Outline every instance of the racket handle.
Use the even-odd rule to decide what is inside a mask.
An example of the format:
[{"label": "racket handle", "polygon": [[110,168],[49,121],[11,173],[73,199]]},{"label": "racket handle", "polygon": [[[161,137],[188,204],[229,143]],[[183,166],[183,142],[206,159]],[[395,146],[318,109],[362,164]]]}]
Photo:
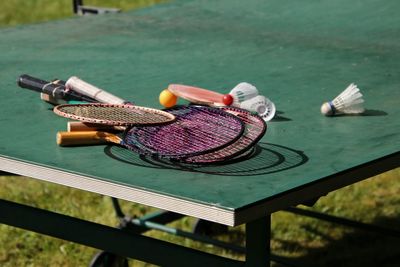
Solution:
[{"label": "racket handle", "polygon": [[110,133],[97,131],[78,131],[76,132],[58,132],[56,140],[57,144],[61,146],[70,146],[91,145],[104,144],[109,142],[113,143],[120,144],[121,140],[118,136]]},{"label": "racket handle", "polygon": [[102,103],[115,104],[125,104],[129,103],[129,102],[103,90],[93,85],[86,82],[75,76],[72,76],[67,80],[66,85],[67,88],[75,91],[81,94],[97,100],[98,101]]},{"label": "racket handle", "polygon": [[65,87],[61,84],[57,84],[27,75],[28,74],[23,74],[17,79],[17,83],[20,87],[28,89],[39,92],[42,92],[55,97],[60,97],[64,95],[64,89]]},{"label": "racket handle", "polygon": [[69,121],[67,125],[68,132],[85,131],[122,131],[126,129],[122,126],[116,126],[101,124],[90,123],[86,123],[78,121]]},{"label": "racket handle", "polygon": [[[74,100],[88,102],[96,102],[94,99],[84,96],[72,91],[68,91],[65,86],[65,81],[59,80],[55,80],[51,82],[47,81],[25,74],[23,74],[17,79],[17,83],[20,87],[28,89],[48,95],[52,98],[52,100],[42,99],[49,102],[56,104],[57,100],[67,100],[65,101]],[[43,97],[46,98],[46,96]]]}]

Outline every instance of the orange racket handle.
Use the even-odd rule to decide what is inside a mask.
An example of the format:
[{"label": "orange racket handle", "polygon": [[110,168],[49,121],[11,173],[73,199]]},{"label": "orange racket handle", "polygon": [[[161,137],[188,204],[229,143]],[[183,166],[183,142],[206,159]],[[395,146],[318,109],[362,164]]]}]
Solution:
[{"label": "orange racket handle", "polygon": [[124,131],[125,129],[124,127],[120,126],[116,126],[101,124],[90,123],[86,123],[78,121],[69,121],[67,125],[68,132],[83,131]]},{"label": "orange racket handle", "polygon": [[70,146],[91,145],[104,144],[109,142],[113,143],[120,144],[121,140],[118,136],[110,133],[97,131],[78,131],[74,132],[57,132],[57,144],[61,146]]}]

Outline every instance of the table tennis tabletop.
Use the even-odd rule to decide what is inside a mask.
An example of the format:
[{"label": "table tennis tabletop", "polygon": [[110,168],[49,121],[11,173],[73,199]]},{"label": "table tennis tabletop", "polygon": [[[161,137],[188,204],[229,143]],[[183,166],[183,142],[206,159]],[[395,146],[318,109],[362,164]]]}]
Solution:
[{"label": "table tennis tabletop", "polygon": [[[283,208],[315,198],[347,185],[399,166],[400,131],[399,84],[400,55],[398,1],[303,1],[174,1],[126,13],[72,18],[58,21],[0,29],[0,94],[2,101],[0,108],[0,170],[56,183],[232,226],[246,223]],[[16,84],[17,77],[24,73],[50,80],[55,78],[64,79],[74,75],[141,106],[162,108],[158,101],[158,94],[171,83],[187,84],[226,93],[240,82],[249,82],[276,104],[277,116],[267,124],[268,129],[251,158],[238,162],[216,166],[184,167],[141,158],[135,154],[117,146],[59,147],[55,141],[57,131],[66,129],[67,120],[53,114],[51,105],[42,101],[37,93],[19,88]],[[361,116],[326,117],[320,114],[320,106],[324,101],[331,100],[352,82],[356,83],[364,94],[366,112]]]}]

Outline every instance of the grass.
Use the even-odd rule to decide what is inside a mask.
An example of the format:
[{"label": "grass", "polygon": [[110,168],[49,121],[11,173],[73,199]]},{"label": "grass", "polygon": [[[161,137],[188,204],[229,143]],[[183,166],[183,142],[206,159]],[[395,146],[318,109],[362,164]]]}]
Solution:
[{"label": "grass", "polygon": [[[0,26],[9,26],[21,24],[34,23],[69,17],[73,15],[72,0],[28,0],[30,1],[22,0],[9,0],[7,1],[1,1],[0,6]],[[106,7],[113,7],[122,9],[124,11],[136,8],[138,8],[162,2],[159,0],[83,0],[84,5]]]},{"label": "grass", "polygon": [[[275,254],[288,257],[305,266],[398,266],[400,262],[398,258],[400,251],[397,239],[344,227],[306,217],[297,216],[287,212],[277,212],[272,215],[272,249]],[[394,228],[400,228],[400,168],[391,171],[333,192],[322,198],[310,209],[327,213]],[[114,215],[110,198],[100,195],[19,176],[0,176],[0,194],[1,198],[112,226],[118,223]],[[87,266],[96,250],[92,248],[0,224],[0,267],[33,266]],[[45,21],[72,16],[71,0],[32,0],[28,1],[14,0],[0,2],[0,27]],[[151,230],[146,235],[206,251],[237,259],[244,259],[243,255],[234,253],[221,249],[182,238]],[[156,3],[160,1],[147,1],[111,0],[91,1],[87,0],[84,4],[91,5],[116,7],[126,10]],[[244,245],[244,227],[241,226],[229,229],[229,234],[218,235],[219,239]],[[122,201],[123,211],[132,216],[140,216],[155,209],[136,204]],[[195,220],[194,218],[186,217],[170,225],[190,232]],[[152,266],[152,265],[130,260],[130,266]]]}]

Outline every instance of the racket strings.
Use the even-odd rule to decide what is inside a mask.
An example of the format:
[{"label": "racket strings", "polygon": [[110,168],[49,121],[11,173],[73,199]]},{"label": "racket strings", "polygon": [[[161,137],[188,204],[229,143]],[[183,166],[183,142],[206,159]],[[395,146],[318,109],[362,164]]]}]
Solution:
[{"label": "racket strings", "polygon": [[130,132],[126,137],[125,142],[135,150],[140,153],[145,154],[156,154],[159,156],[180,157],[187,156],[191,154],[201,154],[229,144],[238,138],[243,133],[243,123],[236,117],[216,109],[203,107],[192,107],[172,110],[168,111],[172,113],[178,117],[174,123],[162,126],[150,127],[138,127],[132,128]]},{"label": "racket strings", "polygon": [[76,108],[71,108],[67,111],[70,113],[79,116],[89,117],[95,119],[101,119],[113,121],[127,122],[134,121],[138,122],[151,121],[158,121],[162,116],[158,114],[154,113],[149,114],[140,110],[133,109],[129,109],[118,107],[106,108],[102,106],[86,106],[88,107]]},{"label": "racket strings", "polygon": [[258,116],[245,111],[240,110],[232,108],[225,108],[224,110],[231,113],[235,115],[243,121],[245,126],[244,132],[242,136],[235,142],[226,147],[216,151],[192,157],[185,158],[183,161],[187,163],[196,163],[201,164],[217,162],[233,158],[244,153],[250,149],[264,134],[266,130],[266,126],[262,118]]},{"label": "racket strings", "polygon": [[142,125],[165,123],[173,120],[174,116],[168,113],[154,109],[146,108],[137,106],[127,105],[91,104],[85,104],[81,105],[61,105],[56,107],[54,111],[59,115],[74,119],[88,122],[113,125],[117,125],[144,124]]},{"label": "racket strings", "polygon": [[[157,134],[150,132],[140,132],[142,143],[148,147],[154,147],[153,151],[158,151],[160,147],[163,147],[165,152],[170,153],[179,150],[186,150],[190,153],[202,149],[206,148],[211,145],[225,142],[228,138],[232,138],[239,129],[230,127],[230,131],[226,131],[226,129],[217,124],[206,122],[202,120],[191,119],[190,123],[187,121],[184,123],[179,123],[173,127],[167,127],[170,129],[165,129]],[[214,129],[216,132],[211,132],[207,129]],[[215,134],[217,131],[218,135]]]},{"label": "racket strings", "polygon": [[[235,127],[230,126],[232,125],[227,125],[221,124],[217,121],[210,122],[209,120],[206,121],[202,119],[198,119],[200,120],[194,120],[192,121],[188,124],[180,124],[178,123],[180,127],[187,128],[195,127],[195,123],[199,125],[199,127],[206,128],[214,129],[216,131],[214,132],[219,132],[219,136],[214,134],[216,133],[208,131],[201,131],[201,130],[193,132],[192,134],[200,140],[205,142],[211,139],[215,140],[215,142],[223,141],[231,137],[231,131],[228,131],[230,130],[235,131],[238,129]],[[226,127],[230,127],[229,128],[227,132]]]}]

